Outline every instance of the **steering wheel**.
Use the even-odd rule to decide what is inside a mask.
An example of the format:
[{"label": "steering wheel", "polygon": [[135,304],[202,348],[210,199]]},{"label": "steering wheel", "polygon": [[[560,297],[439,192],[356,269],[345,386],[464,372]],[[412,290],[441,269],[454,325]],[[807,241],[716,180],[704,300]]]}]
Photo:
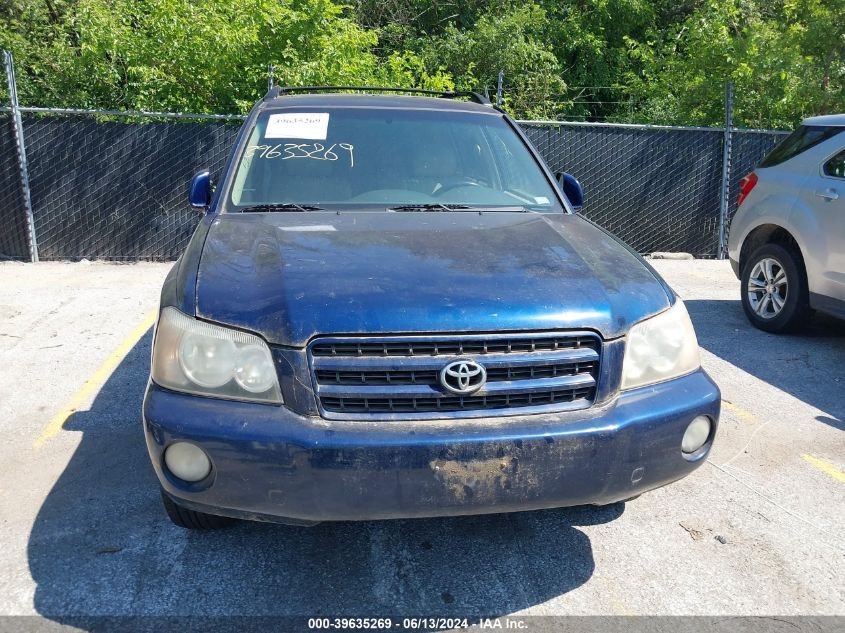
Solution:
[{"label": "steering wheel", "polygon": [[459,187],[483,186],[481,182],[473,178],[466,176],[463,177],[459,177],[445,183],[438,183],[439,186],[430,194],[438,196],[446,192]]}]

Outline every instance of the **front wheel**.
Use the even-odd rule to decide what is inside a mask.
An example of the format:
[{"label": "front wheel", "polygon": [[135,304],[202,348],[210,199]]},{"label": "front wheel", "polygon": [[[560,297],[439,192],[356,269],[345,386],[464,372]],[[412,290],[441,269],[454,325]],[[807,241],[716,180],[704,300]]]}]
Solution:
[{"label": "front wheel", "polygon": [[743,308],[748,319],[756,328],[773,333],[783,333],[799,329],[807,320],[810,313],[808,297],[808,286],[803,264],[795,253],[781,245],[772,243],[763,245],[753,252],[743,268],[741,280],[741,295]]}]

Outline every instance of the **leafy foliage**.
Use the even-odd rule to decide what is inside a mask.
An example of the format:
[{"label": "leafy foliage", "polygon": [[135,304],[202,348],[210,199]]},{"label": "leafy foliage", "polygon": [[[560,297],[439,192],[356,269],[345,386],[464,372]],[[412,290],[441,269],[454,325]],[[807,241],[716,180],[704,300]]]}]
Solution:
[{"label": "leafy foliage", "polygon": [[27,3],[23,0],[0,31],[0,44],[14,51],[21,76],[21,98],[26,102],[73,107],[215,112],[245,112],[266,89],[268,64],[275,64],[279,83],[295,85],[375,83],[448,87],[452,81],[438,73],[428,74],[415,54],[392,52],[379,58],[373,50],[378,41],[378,31],[363,29],[354,20],[343,16],[341,8],[328,0],[70,0],[58,6],[51,1]]},{"label": "leafy foliage", "polygon": [[736,124],[752,127],[790,127],[806,115],[845,110],[845,0],[90,0],[1,0],[0,5],[0,45],[16,54],[20,98],[24,103],[70,107],[221,112],[244,112],[266,89],[268,64],[274,64],[279,84],[353,84],[494,90],[500,69],[505,73],[505,107],[518,117],[640,121],[654,123],[715,125],[722,124],[724,80],[736,83]]},{"label": "leafy foliage", "polygon": [[721,77],[735,82],[736,101],[735,122],[750,127],[791,127],[805,116],[845,110],[843,83],[845,76],[845,0],[787,0],[781,3],[764,0],[709,0],[665,33],[651,32],[645,41],[629,40],[632,58],[639,62],[639,68],[630,69],[623,81],[643,104],[636,114],[637,119],[656,123],[717,124],[723,116]]},{"label": "leafy foliage", "polygon": [[531,3],[500,13],[494,10],[485,12],[478,17],[471,29],[460,30],[454,23],[447,25],[443,32],[432,37],[420,37],[409,39],[408,43],[418,51],[426,67],[443,69],[451,75],[459,86],[470,89],[481,90],[496,85],[499,71],[503,71],[508,80],[509,89],[504,102],[508,109],[524,117],[549,118],[555,115],[555,101],[565,87],[559,62],[549,47],[544,42],[544,29],[547,17],[542,7]]}]

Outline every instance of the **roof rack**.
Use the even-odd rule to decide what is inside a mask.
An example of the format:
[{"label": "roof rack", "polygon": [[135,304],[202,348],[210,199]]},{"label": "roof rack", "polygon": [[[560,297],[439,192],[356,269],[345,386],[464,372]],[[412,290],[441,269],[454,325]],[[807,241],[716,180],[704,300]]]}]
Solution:
[{"label": "roof rack", "polygon": [[406,88],[363,86],[305,86],[299,87],[273,86],[268,92],[264,99],[271,100],[281,96],[297,93],[335,92],[340,91],[379,92],[418,94],[451,99],[455,98],[466,97],[475,102],[484,105],[492,105],[489,99],[479,93],[471,91],[442,91]]}]

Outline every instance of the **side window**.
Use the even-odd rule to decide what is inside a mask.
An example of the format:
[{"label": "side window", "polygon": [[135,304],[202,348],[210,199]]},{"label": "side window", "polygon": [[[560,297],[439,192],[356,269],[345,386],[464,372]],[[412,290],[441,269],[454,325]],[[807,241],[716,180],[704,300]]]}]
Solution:
[{"label": "side window", "polygon": [[823,170],[825,175],[845,179],[845,149],[825,163]]}]

